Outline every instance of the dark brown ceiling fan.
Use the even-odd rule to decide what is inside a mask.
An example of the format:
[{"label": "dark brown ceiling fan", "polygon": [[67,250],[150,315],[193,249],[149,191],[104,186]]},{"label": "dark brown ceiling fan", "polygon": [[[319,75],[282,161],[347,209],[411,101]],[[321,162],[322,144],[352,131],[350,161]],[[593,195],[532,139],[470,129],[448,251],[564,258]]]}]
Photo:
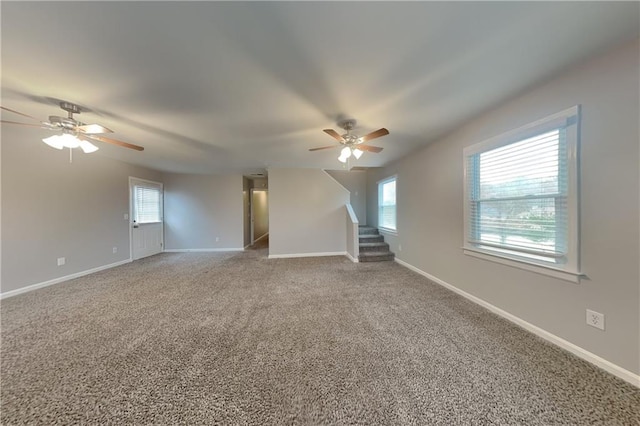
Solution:
[{"label": "dark brown ceiling fan", "polygon": [[59,107],[68,113],[67,117],[53,116],[49,116],[48,121],[41,121],[34,117],[0,105],[0,109],[30,119],[36,123],[27,123],[5,120],[0,120],[1,123],[6,124],[35,127],[56,131],[60,131],[61,133],[48,138],[43,139],[43,142],[57,149],[70,148],[80,148],[86,153],[94,152],[99,149],[90,142],[103,142],[139,151],[144,151],[143,147],[114,139],[105,137],[99,135],[107,133],[113,133],[113,131],[99,124],[86,124],[74,119],[73,114],[80,114],[83,109],[79,106],[70,102],[60,101]]},{"label": "dark brown ceiling fan", "polygon": [[334,145],[309,149],[309,151],[315,151],[334,148],[344,146],[338,159],[343,163],[352,155],[357,158],[361,156],[363,151],[377,153],[381,152],[384,148],[369,145],[365,145],[366,142],[390,134],[386,128],[382,128],[363,136],[359,136],[351,133],[356,124],[356,120],[350,119],[339,122],[338,126],[344,129],[347,132],[341,135],[333,129],[324,129],[323,131],[338,141],[342,145]]}]

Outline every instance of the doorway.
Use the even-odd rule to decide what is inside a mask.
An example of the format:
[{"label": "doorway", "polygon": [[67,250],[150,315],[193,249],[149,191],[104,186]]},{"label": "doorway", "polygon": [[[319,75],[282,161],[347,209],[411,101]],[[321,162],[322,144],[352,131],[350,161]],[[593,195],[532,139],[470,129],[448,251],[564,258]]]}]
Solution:
[{"label": "doorway", "polygon": [[268,238],[269,228],[268,196],[268,189],[251,188],[250,193],[250,203],[251,237],[251,245],[253,245],[257,242],[262,240]]},{"label": "doorway", "polygon": [[129,177],[130,203],[130,240],[131,244],[130,251],[132,260],[136,260],[156,254],[161,253],[163,249],[164,236],[163,229],[163,184],[138,178]]}]

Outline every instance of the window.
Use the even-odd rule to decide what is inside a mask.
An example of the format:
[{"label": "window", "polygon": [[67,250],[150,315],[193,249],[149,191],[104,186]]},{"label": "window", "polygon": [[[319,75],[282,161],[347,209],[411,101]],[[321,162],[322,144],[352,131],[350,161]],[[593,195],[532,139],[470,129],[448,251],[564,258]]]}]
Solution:
[{"label": "window", "polygon": [[156,223],[162,221],[161,213],[162,209],[162,188],[150,183],[143,185],[134,185],[134,221],[138,223]]},{"label": "window", "polygon": [[378,182],[378,226],[384,230],[396,231],[396,176],[393,176]]},{"label": "window", "polygon": [[[520,263],[537,267],[528,269],[575,281],[578,275],[578,184],[578,145],[579,109],[577,106],[508,133],[465,149],[465,253],[473,255],[487,255],[516,262],[503,262],[516,266]],[[546,268],[548,272],[539,269]]]}]

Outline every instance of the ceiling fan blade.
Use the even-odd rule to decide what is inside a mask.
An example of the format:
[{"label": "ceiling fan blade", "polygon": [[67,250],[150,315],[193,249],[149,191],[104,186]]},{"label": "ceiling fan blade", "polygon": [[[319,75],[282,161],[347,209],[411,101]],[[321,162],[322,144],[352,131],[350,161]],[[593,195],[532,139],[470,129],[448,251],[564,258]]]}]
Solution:
[{"label": "ceiling fan blade", "polygon": [[28,118],[35,121],[40,122],[40,120],[34,117],[17,111],[4,107],[0,106],[0,109]]},{"label": "ceiling fan blade", "polygon": [[84,139],[91,141],[98,141],[107,143],[127,148],[133,149],[139,151],[143,151],[144,147],[124,142],[109,138],[93,135],[87,135],[79,134],[78,137]]},{"label": "ceiling fan blade", "polygon": [[8,124],[12,124],[24,126],[34,127],[46,129],[49,129],[49,127],[48,127],[43,124],[35,124],[18,122],[5,120],[0,120],[1,123]]},{"label": "ceiling fan blade", "polygon": [[373,139],[384,136],[389,134],[389,132],[386,128],[382,128],[378,130],[370,133],[362,137],[363,142],[366,142]]},{"label": "ceiling fan blade", "polygon": [[87,124],[79,126],[76,129],[86,134],[96,134],[113,133],[113,131],[101,125],[97,124]]},{"label": "ceiling fan blade", "polygon": [[342,142],[344,141],[343,137],[334,130],[332,129],[324,129],[323,131],[340,142]]},{"label": "ceiling fan blade", "polygon": [[314,148],[308,150],[310,151],[315,151],[329,149],[336,148],[340,145],[331,145],[333,146],[329,146]]},{"label": "ceiling fan blade", "polygon": [[361,144],[354,146],[355,149],[358,149],[362,151],[366,151],[376,153],[382,152],[383,148],[379,147]]}]

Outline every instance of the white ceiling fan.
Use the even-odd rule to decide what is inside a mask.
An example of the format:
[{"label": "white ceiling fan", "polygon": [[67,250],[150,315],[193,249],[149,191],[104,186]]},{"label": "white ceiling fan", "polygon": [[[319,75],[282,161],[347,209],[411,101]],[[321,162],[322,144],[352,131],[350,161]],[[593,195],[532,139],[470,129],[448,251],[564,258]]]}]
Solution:
[{"label": "white ceiling fan", "polygon": [[114,139],[105,137],[99,135],[107,133],[113,133],[113,131],[99,124],[85,124],[75,119],[73,115],[82,113],[82,108],[75,104],[64,101],[59,102],[60,108],[68,113],[67,117],[53,116],[49,116],[48,121],[41,121],[36,118],[24,113],[2,106],[0,106],[0,109],[29,119],[37,123],[28,123],[6,120],[1,120],[0,122],[5,124],[35,127],[61,132],[45,139],[42,141],[54,148],[58,149],[69,148],[69,149],[78,148],[82,149],[86,153],[96,152],[99,148],[91,142],[103,142],[139,151],[144,151],[143,147]]},{"label": "white ceiling fan", "polygon": [[[366,151],[376,153],[382,152],[383,148],[364,144],[373,139],[388,135],[389,131],[385,128],[380,129],[363,136],[359,136],[351,133],[356,124],[356,119],[347,119],[336,124],[347,132],[341,135],[333,129],[324,129],[323,131],[338,141],[338,142],[345,147],[341,150],[341,154],[337,160],[345,163],[352,154],[358,160],[365,150]],[[339,147],[340,145],[327,146],[309,149],[309,151],[315,151]]]}]

